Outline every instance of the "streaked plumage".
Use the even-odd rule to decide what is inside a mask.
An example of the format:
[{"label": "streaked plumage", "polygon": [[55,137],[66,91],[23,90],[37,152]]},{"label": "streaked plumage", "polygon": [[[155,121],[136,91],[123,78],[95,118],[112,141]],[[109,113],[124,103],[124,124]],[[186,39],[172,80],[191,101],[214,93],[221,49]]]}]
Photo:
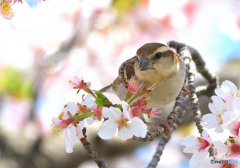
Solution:
[{"label": "streaked plumage", "polygon": [[127,90],[129,80],[133,76],[141,81],[145,87],[152,87],[155,83],[155,89],[147,95],[144,96],[151,98],[148,101],[148,107],[155,108],[162,107],[170,103],[175,100],[181,89],[183,85],[185,76],[185,65],[182,59],[176,54],[167,46],[163,44],[159,43],[147,43],[138,49],[135,56],[122,63],[119,69],[119,76],[115,79],[113,83],[99,91],[104,92],[113,92],[117,94],[120,99],[124,100]]}]

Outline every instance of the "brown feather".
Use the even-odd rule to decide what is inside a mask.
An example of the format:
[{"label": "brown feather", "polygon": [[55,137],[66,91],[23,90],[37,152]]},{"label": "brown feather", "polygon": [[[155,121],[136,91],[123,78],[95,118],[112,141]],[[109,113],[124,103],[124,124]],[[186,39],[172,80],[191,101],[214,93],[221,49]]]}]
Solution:
[{"label": "brown feather", "polygon": [[133,57],[122,63],[122,64],[119,69],[119,76],[122,83],[127,89],[128,87],[128,83],[131,77],[135,75],[134,66],[134,64],[136,60],[136,56]]}]

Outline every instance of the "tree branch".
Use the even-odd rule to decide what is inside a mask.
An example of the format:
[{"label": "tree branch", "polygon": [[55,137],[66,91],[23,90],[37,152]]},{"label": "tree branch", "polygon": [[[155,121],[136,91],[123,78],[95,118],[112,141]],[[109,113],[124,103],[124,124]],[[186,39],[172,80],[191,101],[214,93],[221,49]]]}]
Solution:
[{"label": "tree branch", "polygon": [[[85,137],[80,139],[80,140],[83,145],[83,146],[92,158],[96,163],[97,164],[99,168],[107,168],[107,165],[105,161],[101,159],[96,151],[94,151],[91,145],[87,140],[86,135],[85,136]],[[85,132],[84,135],[86,132],[86,128],[84,128],[83,132]]]},{"label": "tree branch", "polygon": [[[202,95],[201,94],[197,95],[195,85],[194,87],[195,73],[192,63],[191,65],[191,59],[195,62],[198,72],[200,72],[205,79],[209,82],[209,85],[204,92],[201,93],[203,93],[208,91],[212,93],[205,94],[208,96],[212,96],[213,93],[215,89],[218,85],[218,80],[215,75],[211,74],[205,67],[205,63],[197,50],[182,43],[179,43],[175,41],[171,41],[167,44],[171,47],[174,48],[179,52],[183,51],[186,52],[186,55],[189,55],[189,62],[185,62],[187,69],[189,69],[188,78],[188,85],[190,93],[190,100],[192,104],[192,109],[196,125],[200,134],[202,134],[203,128],[203,124],[201,112],[199,107],[199,103],[198,96]],[[210,156],[214,157],[216,154],[216,150],[212,145],[209,150],[209,152]]]}]

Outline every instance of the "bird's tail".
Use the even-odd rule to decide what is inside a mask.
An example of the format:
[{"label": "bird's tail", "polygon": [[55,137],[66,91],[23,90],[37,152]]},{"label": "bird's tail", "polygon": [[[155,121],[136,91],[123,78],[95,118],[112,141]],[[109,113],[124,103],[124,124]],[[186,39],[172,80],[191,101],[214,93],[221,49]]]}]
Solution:
[{"label": "bird's tail", "polygon": [[109,85],[99,90],[99,92],[108,92],[113,93],[112,84]]},{"label": "bird's tail", "polygon": [[119,85],[120,85],[121,81],[119,77],[117,77],[112,84],[109,85],[99,90],[101,92],[107,92],[117,94]]}]

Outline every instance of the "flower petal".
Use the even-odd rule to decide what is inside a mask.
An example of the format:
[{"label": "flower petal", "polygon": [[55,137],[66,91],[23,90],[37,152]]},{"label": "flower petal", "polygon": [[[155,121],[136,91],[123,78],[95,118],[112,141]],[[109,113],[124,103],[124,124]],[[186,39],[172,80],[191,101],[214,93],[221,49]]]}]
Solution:
[{"label": "flower petal", "polygon": [[131,129],[126,127],[122,127],[119,131],[118,129],[118,135],[123,141],[124,139],[124,141],[129,139],[133,137],[133,133]]},{"label": "flower petal", "polygon": [[240,99],[235,99],[232,104],[233,106],[233,108],[234,112],[238,114],[239,116],[240,112]]},{"label": "flower petal", "polygon": [[202,138],[206,140],[208,140],[209,136],[207,131],[205,130],[203,130],[202,134]]},{"label": "flower petal", "polygon": [[130,110],[130,106],[128,105],[129,104],[124,101],[122,101],[123,114],[124,118],[130,120],[130,116],[129,112]]},{"label": "flower petal", "polygon": [[222,112],[223,109],[225,109],[225,105],[226,107],[225,103],[221,98],[216,96],[212,96],[211,99],[213,100],[213,104],[217,113]]},{"label": "flower petal", "polygon": [[112,121],[116,121],[121,119],[122,115],[122,113],[119,108],[112,107],[108,108],[103,107],[105,108],[102,109],[102,113],[105,118],[107,118]]},{"label": "flower petal", "polygon": [[72,139],[73,142],[75,142],[79,140],[77,136],[77,130],[75,126],[70,126],[72,127],[68,127],[67,130],[69,130],[70,134],[69,134],[71,139]]},{"label": "flower petal", "polygon": [[71,131],[68,129],[66,129],[64,133],[65,145],[67,154],[68,153],[72,153],[73,151],[74,142],[72,138]]},{"label": "flower petal", "polygon": [[60,122],[61,122],[61,120],[55,117],[53,117],[52,122],[55,126],[56,125]]},{"label": "flower petal", "polygon": [[184,147],[183,152],[188,153],[193,153],[197,151],[197,146],[198,142],[196,137],[194,136],[188,135],[190,136],[187,136],[181,139],[179,143],[181,145],[185,146],[185,149]]},{"label": "flower petal", "polygon": [[218,121],[215,115],[213,114],[207,114],[203,115],[202,119],[204,122],[204,126],[207,128],[213,128],[217,126],[218,125]]},{"label": "flower petal", "polygon": [[95,106],[96,106],[96,102],[95,104],[96,100],[91,94],[88,94],[84,97],[84,101],[83,101],[79,104],[84,105],[91,108]]},{"label": "flower petal", "polygon": [[218,133],[222,133],[224,131],[222,127],[220,126],[222,125],[216,125],[216,127],[214,131]]},{"label": "flower petal", "polygon": [[224,124],[229,123],[227,122],[232,122],[232,120],[236,119],[237,115],[236,117],[232,111],[228,111],[224,112],[224,113],[221,117]]},{"label": "flower petal", "polygon": [[226,99],[227,95],[220,89],[215,89],[215,91],[216,95],[223,99],[224,101]]},{"label": "flower petal", "polygon": [[222,84],[222,86],[224,86],[228,88],[229,88],[230,91],[234,91],[234,93],[237,89],[236,85],[230,81],[229,80],[225,80]]},{"label": "flower petal", "polygon": [[72,102],[70,102],[66,104],[63,110],[64,114],[62,118],[65,120],[69,118],[68,114],[68,110],[73,116],[78,110],[78,107],[76,103]]},{"label": "flower petal", "polygon": [[118,126],[116,123],[109,120],[107,120],[100,126],[98,134],[100,138],[105,139],[111,139],[115,133]]},{"label": "flower petal", "polygon": [[223,142],[219,141],[213,141],[214,146],[219,150],[224,153],[228,151],[228,148],[227,147]]},{"label": "flower petal", "polygon": [[193,154],[191,159],[190,160],[189,164],[191,168],[198,168],[201,164],[205,157],[207,156],[208,150],[201,150],[203,151],[196,152]]},{"label": "flower petal", "polygon": [[95,120],[91,117],[87,117],[89,118],[86,118],[86,121],[88,125],[91,125],[95,122],[97,121]]},{"label": "flower petal", "polygon": [[137,136],[135,137],[140,137],[144,138],[146,136],[147,132],[147,126],[142,120],[137,117],[134,117],[131,123],[129,123],[129,126],[132,131],[133,135]]}]

